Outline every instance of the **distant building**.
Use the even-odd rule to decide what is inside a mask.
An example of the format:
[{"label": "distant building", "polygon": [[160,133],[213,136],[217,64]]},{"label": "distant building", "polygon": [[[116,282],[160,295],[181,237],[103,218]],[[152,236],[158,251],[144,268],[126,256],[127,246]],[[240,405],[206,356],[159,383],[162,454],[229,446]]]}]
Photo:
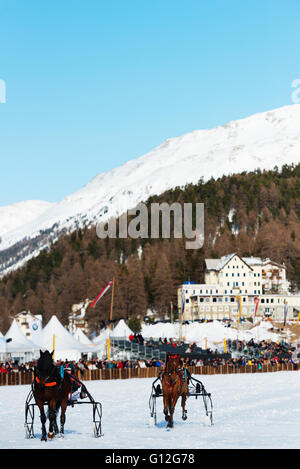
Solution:
[{"label": "distant building", "polygon": [[85,318],[86,311],[88,307],[91,302],[88,298],[85,301],[78,304],[74,304],[72,307],[72,312],[68,317],[69,320],[68,329],[72,334],[75,334],[76,330],[77,329],[81,329],[83,333],[87,334],[88,332],[88,324]]},{"label": "distant building", "polygon": [[205,284],[186,283],[178,287],[178,307],[180,311],[184,310],[184,319],[217,319],[236,318],[241,310],[241,317],[253,317],[258,299],[259,305],[257,311],[258,316],[268,316],[282,321],[286,305],[288,311],[287,318],[297,317],[300,306],[300,296],[289,294],[289,283],[286,278],[286,270],[284,265],[277,264],[269,259],[263,260],[256,257],[241,258],[236,252],[218,259],[206,259]]},{"label": "distant building", "polygon": [[32,322],[37,320],[41,322],[42,324],[42,315],[35,315],[33,314],[29,311],[22,311],[19,313],[17,313],[14,317],[18,325],[25,336],[30,340],[32,340],[32,337],[30,325]]}]

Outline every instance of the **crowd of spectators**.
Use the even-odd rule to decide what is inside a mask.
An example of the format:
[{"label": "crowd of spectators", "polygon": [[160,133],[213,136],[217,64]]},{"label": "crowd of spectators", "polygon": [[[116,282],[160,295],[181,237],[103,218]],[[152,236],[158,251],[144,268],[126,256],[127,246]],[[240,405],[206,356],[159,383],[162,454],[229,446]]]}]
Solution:
[{"label": "crowd of spectators", "polygon": [[244,341],[234,340],[235,341],[227,340],[227,346],[229,351],[233,354],[239,354],[239,361],[254,363],[261,362],[265,364],[282,363],[286,363],[292,361],[296,361],[297,357],[296,348],[291,344],[284,342],[275,342],[264,340],[256,342],[252,339],[248,342]]},{"label": "crowd of spectators", "polygon": [[[228,353],[227,357],[217,351],[207,350],[206,356],[193,357],[195,356],[187,357],[186,354],[193,353],[196,347],[195,343],[190,344],[185,352],[184,363],[188,366],[199,366],[210,365],[216,367],[222,365],[228,365],[236,368],[247,365],[258,365],[258,369],[263,365],[274,365],[284,363],[290,363],[296,365],[298,362],[297,351],[292,345],[284,342],[279,343],[263,340],[256,343],[252,338],[249,342],[229,339],[226,344]],[[73,362],[76,370],[77,368],[83,377],[86,370],[109,369],[164,367],[164,361],[157,359],[139,359],[131,360],[127,359],[109,360],[96,359],[86,360],[82,359],[77,362]],[[33,371],[36,362],[20,363],[16,361],[7,361],[0,364],[0,373],[18,372],[20,371],[29,372]],[[158,340],[158,342],[176,347],[180,347],[184,343],[167,338]],[[130,339],[135,341],[144,340],[141,336],[137,335]],[[147,346],[151,346],[151,339],[147,341]],[[67,360],[59,363],[67,364]]]}]

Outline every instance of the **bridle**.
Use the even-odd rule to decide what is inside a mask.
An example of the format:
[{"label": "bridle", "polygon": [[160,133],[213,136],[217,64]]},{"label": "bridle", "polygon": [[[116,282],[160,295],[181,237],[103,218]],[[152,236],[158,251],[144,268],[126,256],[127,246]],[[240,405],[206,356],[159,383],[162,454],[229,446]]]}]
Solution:
[{"label": "bridle", "polygon": [[[180,366],[179,358],[177,354],[175,355],[169,355],[167,359],[166,368],[163,374],[165,375],[166,379],[168,385],[170,390],[171,390],[174,385],[176,381],[176,378],[172,378],[172,375],[175,374],[180,378],[181,386],[183,385],[183,378],[179,370]],[[176,368],[169,370],[167,368],[168,363],[170,359],[176,359],[178,366],[177,370]]]}]

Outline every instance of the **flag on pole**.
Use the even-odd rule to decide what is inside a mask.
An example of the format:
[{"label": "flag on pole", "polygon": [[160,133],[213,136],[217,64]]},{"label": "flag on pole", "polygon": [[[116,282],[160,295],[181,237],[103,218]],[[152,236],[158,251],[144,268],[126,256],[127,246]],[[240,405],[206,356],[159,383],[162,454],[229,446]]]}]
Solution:
[{"label": "flag on pole", "polygon": [[184,314],[185,304],[185,290],[183,286],[182,291],[182,315]]},{"label": "flag on pole", "polygon": [[94,308],[98,302],[104,295],[112,286],[113,284],[113,280],[110,280],[101,291],[99,294],[90,305],[90,308]]},{"label": "flag on pole", "polygon": [[255,299],[254,297],[255,307],[253,319],[253,324],[255,324],[256,316],[257,312],[260,299],[256,297]]},{"label": "flag on pole", "polygon": [[240,324],[241,316],[241,306],[242,308],[241,296],[236,296],[236,298],[238,305],[238,321]]},{"label": "flag on pole", "polygon": [[285,300],[284,313],[284,326],[286,325],[286,321],[288,312],[288,305],[286,301]]}]

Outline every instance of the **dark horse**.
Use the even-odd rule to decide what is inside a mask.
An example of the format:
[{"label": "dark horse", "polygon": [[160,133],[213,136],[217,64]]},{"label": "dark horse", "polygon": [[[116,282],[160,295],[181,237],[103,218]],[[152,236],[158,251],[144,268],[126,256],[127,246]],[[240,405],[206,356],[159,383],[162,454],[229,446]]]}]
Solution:
[{"label": "dark horse", "polygon": [[60,424],[60,433],[62,437],[64,432],[65,416],[69,392],[71,394],[72,382],[68,373],[64,373],[60,374],[60,370],[53,362],[53,352],[46,351],[44,352],[40,351],[40,358],[39,358],[34,372],[35,376],[33,384],[33,392],[36,403],[40,411],[40,415],[42,426],[42,441],[47,441],[46,422],[46,415],[44,409],[44,404],[48,404],[49,429],[48,436],[49,439],[54,438],[55,434],[59,433],[56,420],[57,413],[60,407],[61,409]]},{"label": "dark horse", "polygon": [[187,420],[187,412],[185,408],[188,389],[188,380],[189,374],[186,370],[182,368],[178,355],[167,354],[167,356],[165,369],[162,375],[161,381],[162,381],[163,400],[165,419],[168,423],[167,427],[172,428],[173,426],[173,416],[176,404],[179,397],[182,396],[181,404],[182,408],[182,419]]}]

